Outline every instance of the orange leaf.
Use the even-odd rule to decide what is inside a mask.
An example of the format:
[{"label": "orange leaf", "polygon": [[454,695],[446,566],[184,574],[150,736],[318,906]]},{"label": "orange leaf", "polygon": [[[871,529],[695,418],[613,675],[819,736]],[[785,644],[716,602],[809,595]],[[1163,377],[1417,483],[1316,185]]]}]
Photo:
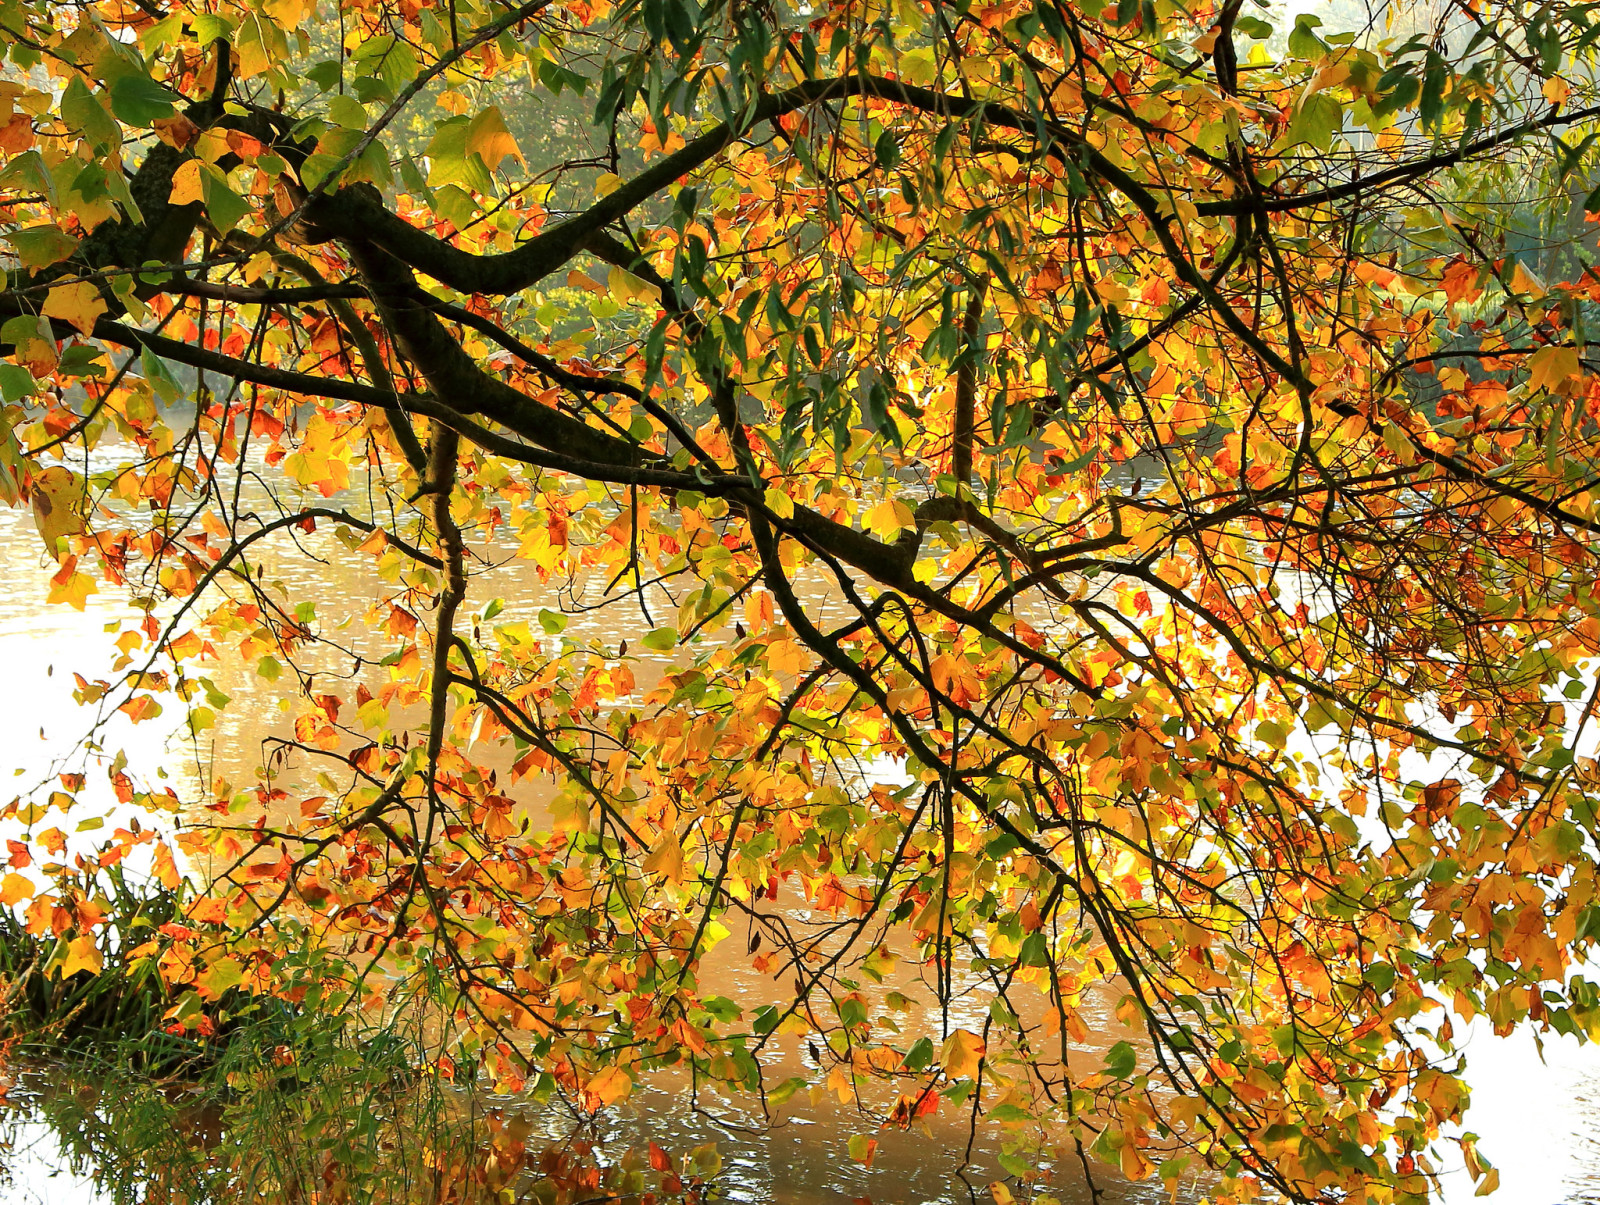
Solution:
[{"label": "orange leaf", "polygon": [[475,116],[468,125],[466,136],[466,147],[469,153],[475,153],[479,155],[488,169],[494,171],[508,155],[522,162],[522,155],[498,108],[491,106]]},{"label": "orange leaf", "polygon": [[586,1084],[586,1094],[594,1103],[594,1108],[615,1103],[627,1097],[632,1091],[633,1083],[626,1071],[619,1067],[611,1067],[603,1070]]}]

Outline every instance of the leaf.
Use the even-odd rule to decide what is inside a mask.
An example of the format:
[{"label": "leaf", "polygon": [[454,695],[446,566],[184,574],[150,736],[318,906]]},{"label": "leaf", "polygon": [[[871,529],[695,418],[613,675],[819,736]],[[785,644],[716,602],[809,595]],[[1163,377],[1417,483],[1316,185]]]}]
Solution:
[{"label": "leaf", "polygon": [[182,883],[182,876],[177,866],[171,849],[163,840],[156,843],[153,859],[153,872],[160,883],[169,890],[176,891]]},{"label": "leaf", "polygon": [[10,906],[32,897],[35,893],[35,886],[28,877],[18,873],[12,872],[6,874],[0,882],[0,905]]},{"label": "leaf", "polygon": [[985,1042],[981,1037],[963,1028],[953,1030],[941,1047],[941,1060],[945,1075],[952,1080],[976,1077],[986,1050]]},{"label": "leaf", "polygon": [[681,839],[675,831],[669,828],[663,831],[661,838],[644,860],[642,865],[645,872],[664,875],[671,883],[682,883],[684,876],[685,857]]},{"label": "leaf", "polygon": [[1580,372],[1580,357],[1577,347],[1547,346],[1535,352],[1528,359],[1530,388],[1553,391]]},{"label": "leaf", "polygon": [[103,102],[103,95],[92,91],[81,76],[74,74],[64,89],[59,106],[60,115],[70,128],[77,130],[87,142],[98,148],[114,148],[121,143],[121,129]]},{"label": "leaf", "polygon": [[85,934],[71,940],[67,945],[65,954],[57,967],[57,974],[62,978],[70,978],[81,971],[97,974],[102,970],[103,964],[102,956],[92,935]]},{"label": "leaf", "polygon": [[185,205],[197,202],[203,202],[204,196],[201,173],[204,164],[198,159],[189,159],[179,165],[173,175],[168,200],[171,205]]},{"label": "leaf", "polygon": [[648,649],[659,652],[671,651],[678,644],[679,636],[677,629],[669,627],[662,627],[653,630],[645,635],[641,640],[641,644]]},{"label": "leaf", "polygon": [[864,520],[866,528],[875,535],[887,540],[897,538],[900,532],[915,527],[915,518],[910,508],[897,499],[885,499],[872,508],[866,515]]},{"label": "leaf", "polygon": [[231,188],[224,174],[218,168],[206,163],[201,170],[202,192],[207,213],[216,227],[223,232],[230,230],[251,211],[251,204]]},{"label": "leaf", "polygon": [[795,510],[794,502],[786,492],[774,487],[767,487],[764,492],[764,503],[774,514],[783,519],[792,519]]},{"label": "leaf", "polygon": [[721,1169],[723,1161],[716,1143],[705,1143],[692,1148],[689,1154],[689,1161],[695,1173],[703,1177],[715,1176]]},{"label": "leaf", "polygon": [[494,185],[481,157],[468,152],[469,119],[463,116],[445,120],[437,125],[426,152],[429,160],[428,187],[439,190],[447,185],[459,185],[470,192],[487,193],[493,190]]},{"label": "leaf", "polygon": [[[1509,288],[1513,293],[1529,297],[1535,300],[1545,297],[1549,291],[1543,281],[1528,267],[1519,260],[1514,262],[1509,281]],[[1567,350],[1565,349],[1544,349],[1548,350]]]},{"label": "leaf", "polygon": [[243,967],[237,958],[230,955],[221,958],[214,962],[201,974],[194,981],[199,994],[206,1000],[215,1000],[243,982],[244,972]]},{"label": "leaf", "polygon": [[1136,1182],[1149,1176],[1153,1169],[1153,1165],[1144,1156],[1132,1140],[1131,1136],[1125,1134],[1120,1151],[1120,1167],[1123,1175],[1128,1179]]},{"label": "leaf", "polygon": [[802,1077],[794,1076],[786,1079],[767,1092],[767,1099],[774,1106],[782,1105],[794,1096],[799,1090],[807,1085],[807,1081]]},{"label": "leaf", "polygon": [[47,550],[61,560],[60,542],[63,538],[81,534],[86,530],[84,511],[86,504],[86,482],[63,466],[51,466],[36,476],[29,487],[35,524]]},{"label": "leaf", "polygon": [[1133,1047],[1127,1041],[1119,1041],[1108,1050],[1105,1065],[1106,1073],[1117,1079],[1125,1079],[1133,1076],[1137,1063],[1137,1057]]},{"label": "leaf", "polygon": [[123,124],[148,128],[158,119],[171,117],[181,97],[146,76],[138,73],[128,73],[117,78],[112,84],[110,90],[112,112]]},{"label": "leaf", "polygon": [[155,119],[152,124],[157,136],[162,142],[179,150],[186,149],[195,142],[201,132],[200,127],[182,113],[171,117]]},{"label": "leaf", "polygon": [[24,268],[35,270],[66,259],[73,255],[80,245],[80,240],[70,235],[54,224],[47,224],[18,230],[4,236],[14,249]]},{"label": "leaf", "polygon": [[847,1145],[850,1157],[865,1166],[871,1167],[878,1145],[877,1139],[866,1135],[855,1135],[849,1138]]},{"label": "leaf", "polygon": [[614,1104],[628,1097],[633,1090],[633,1081],[622,1067],[613,1066],[603,1070],[585,1085],[585,1091],[593,1104],[593,1108]]},{"label": "leaf", "polygon": [[925,1036],[919,1039],[906,1054],[903,1064],[906,1070],[915,1072],[923,1070],[931,1064],[933,1057],[933,1045],[931,1039]]},{"label": "leaf", "polygon": [[1305,143],[1319,150],[1328,150],[1335,136],[1343,127],[1344,111],[1336,98],[1328,92],[1318,92],[1304,98],[1294,115],[1285,140],[1288,144]]},{"label": "leaf", "polygon": [[52,286],[41,309],[46,316],[68,322],[84,335],[92,334],[97,319],[108,311],[108,306],[95,285],[87,280]]},{"label": "leaf", "polygon": [[468,154],[476,154],[490,171],[496,170],[505,158],[510,157],[522,162],[522,156],[515,140],[509,131],[498,107],[490,106],[473,117],[466,130],[465,147]]},{"label": "leaf", "polygon": [[660,301],[660,294],[657,287],[617,266],[612,266],[607,275],[607,288],[618,301],[625,303],[640,302],[647,305],[658,305]]},{"label": "leaf", "polygon": [[1322,25],[1321,18],[1311,13],[1302,12],[1296,16],[1293,30],[1289,36],[1287,45],[1290,54],[1300,59],[1311,59],[1317,57],[1327,49],[1313,31]]}]

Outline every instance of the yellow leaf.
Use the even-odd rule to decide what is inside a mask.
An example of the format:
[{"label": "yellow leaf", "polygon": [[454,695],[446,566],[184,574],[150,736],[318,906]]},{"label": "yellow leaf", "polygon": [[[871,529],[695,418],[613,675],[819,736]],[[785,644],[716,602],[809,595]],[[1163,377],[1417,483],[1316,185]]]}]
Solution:
[{"label": "yellow leaf", "polygon": [[775,487],[768,487],[764,492],[764,500],[766,505],[770,510],[781,518],[787,519],[792,517],[794,513],[794,502],[784,491]]},{"label": "yellow leaf", "polygon": [[1580,369],[1579,353],[1575,347],[1548,346],[1537,351],[1529,358],[1530,386],[1535,389],[1553,390],[1569,378],[1577,375]]},{"label": "yellow leaf", "polygon": [[198,159],[190,159],[181,164],[173,175],[169,203],[175,205],[183,205],[203,200],[201,165]]},{"label": "yellow leaf", "polygon": [[[51,579],[51,586],[46,600],[51,604],[66,603],[79,611],[84,611],[88,596],[98,592],[98,588],[91,575],[65,570]],[[69,563],[74,562],[76,558],[69,558]]]},{"label": "yellow leaf", "polygon": [[885,499],[868,511],[865,517],[865,523],[869,531],[883,539],[895,538],[901,530],[914,527],[915,521],[913,513],[909,507],[895,499]]},{"label": "yellow leaf", "polygon": [[82,334],[88,335],[92,333],[97,318],[106,312],[108,307],[95,286],[87,281],[52,286],[41,311],[48,317],[60,319],[70,323]]},{"label": "yellow leaf", "polygon": [[93,937],[89,935],[82,935],[68,943],[66,955],[58,968],[59,975],[64,978],[69,978],[83,969],[96,974],[102,969],[103,964],[101,956]]},{"label": "yellow leaf", "polygon": [[215,1000],[228,990],[237,986],[243,980],[243,968],[238,960],[231,956],[226,956],[211,965],[206,972],[196,978],[195,984],[203,999]]},{"label": "yellow leaf", "polygon": [[61,537],[81,534],[85,529],[85,482],[63,466],[51,466],[36,476],[31,484],[30,493],[36,526],[49,552],[59,560],[58,541]]},{"label": "yellow leaf", "polygon": [[613,295],[621,302],[639,301],[647,304],[659,302],[659,296],[655,287],[621,268],[613,266],[608,272],[607,284]]},{"label": "yellow leaf", "polygon": [[665,875],[671,882],[678,883],[683,880],[684,856],[680,838],[674,830],[668,829],[663,832],[661,840],[644,860],[643,869],[648,873],[657,873]]},{"label": "yellow leaf", "polygon": [[475,116],[469,123],[466,136],[466,147],[469,153],[478,153],[487,169],[494,171],[507,156],[522,162],[522,155],[498,108],[491,106]]},{"label": "yellow leaf", "polygon": [[6,874],[0,884],[0,904],[9,906],[31,897],[35,892],[34,884],[25,876],[14,872]]},{"label": "yellow leaf", "polygon": [[955,1029],[944,1042],[942,1050],[942,1061],[945,1073],[949,1079],[974,1078],[977,1074],[986,1049],[984,1041],[981,1037],[964,1029]]},{"label": "yellow leaf", "polygon": [[1518,261],[1514,267],[1511,279],[1511,291],[1517,294],[1526,295],[1536,300],[1545,296],[1548,290],[1539,277]]}]

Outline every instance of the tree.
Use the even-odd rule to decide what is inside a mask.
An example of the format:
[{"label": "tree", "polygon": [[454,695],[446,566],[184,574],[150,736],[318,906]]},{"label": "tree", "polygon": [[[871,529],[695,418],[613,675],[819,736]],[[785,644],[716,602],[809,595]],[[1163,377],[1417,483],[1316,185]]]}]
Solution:
[{"label": "tree", "polygon": [[[1585,345],[1600,287],[1569,190],[1594,156],[1596,18],[1588,5],[1445,3],[1355,38],[1301,16],[1283,37],[1239,0],[775,5],[661,0],[326,4],[15,1],[5,13],[4,234],[16,254],[4,300],[5,494],[33,505],[64,602],[126,584],[147,618],[121,636],[122,677],[79,683],[84,706],[140,719],[180,704],[198,736],[226,702],[205,675],[213,658],[240,657],[293,701],[294,721],[259,774],[216,783],[212,822],[179,835],[207,888],[149,947],[191,1022],[227,991],[272,994],[314,1009],[428,997],[451,1009],[454,1072],[606,1106],[667,1063],[780,1100],[798,1085],[763,1082],[762,1052],[804,1034],[835,1091],[887,1084],[889,1126],[944,1108],[1004,1123],[1035,1117],[1131,1177],[1215,1168],[1223,1200],[1266,1189],[1296,1200],[1423,1200],[1451,1134],[1476,1178],[1494,1176],[1460,1131],[1462,1020],[1590,1034],[1600,991],[1574,969],[1595,939],[1596,768],[1583,743],[1595,709],[1596,366]],[[326,614],[264,576],[268,549],[364,565],[382,602]],[[66,879],[27,907],[93,970],[95,909]],[[705,960],[727,938],[775,982],[768,999],[726,999]],[[1087,994],[1109,991],[1145,1044],[1102,1042],[1079,1014]],[[123,831],[101,861],[147,844],[168,887],[181,877],[164,837]],[[38,826],[84,785],[12,809]],[[959,993],[990,1002],[981,1028],[949,1016]],[[110,762],[124,797],[174,806]],[[1526,229],[1563,232],[1563,256],[1526,246]]]}]

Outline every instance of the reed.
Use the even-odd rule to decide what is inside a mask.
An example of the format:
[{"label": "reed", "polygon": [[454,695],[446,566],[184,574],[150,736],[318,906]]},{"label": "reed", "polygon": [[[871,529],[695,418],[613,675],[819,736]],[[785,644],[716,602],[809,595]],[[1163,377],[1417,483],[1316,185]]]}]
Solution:
[{"label": "reed", "polygon": [[[174,1001],[152,958],[131,956],[131,952],[148,943],[160,926],[180,915],[184,894],[155,885],[134,885],[116,865],[93,876],[93,896],[105,906],[106,921],[97,934],[104,965],[98,973],[81,970],[66,976],[55,969],[66,935],[31,933],[14,911],[0,908],[0,1039],[12,1060],[118,1048],[148,1073],[172,1075],[215,1058],[215,1043],[168,1031],[164,1018]],[[217,1011],[220,1019],[236,1001],[219,1001]]]}]

